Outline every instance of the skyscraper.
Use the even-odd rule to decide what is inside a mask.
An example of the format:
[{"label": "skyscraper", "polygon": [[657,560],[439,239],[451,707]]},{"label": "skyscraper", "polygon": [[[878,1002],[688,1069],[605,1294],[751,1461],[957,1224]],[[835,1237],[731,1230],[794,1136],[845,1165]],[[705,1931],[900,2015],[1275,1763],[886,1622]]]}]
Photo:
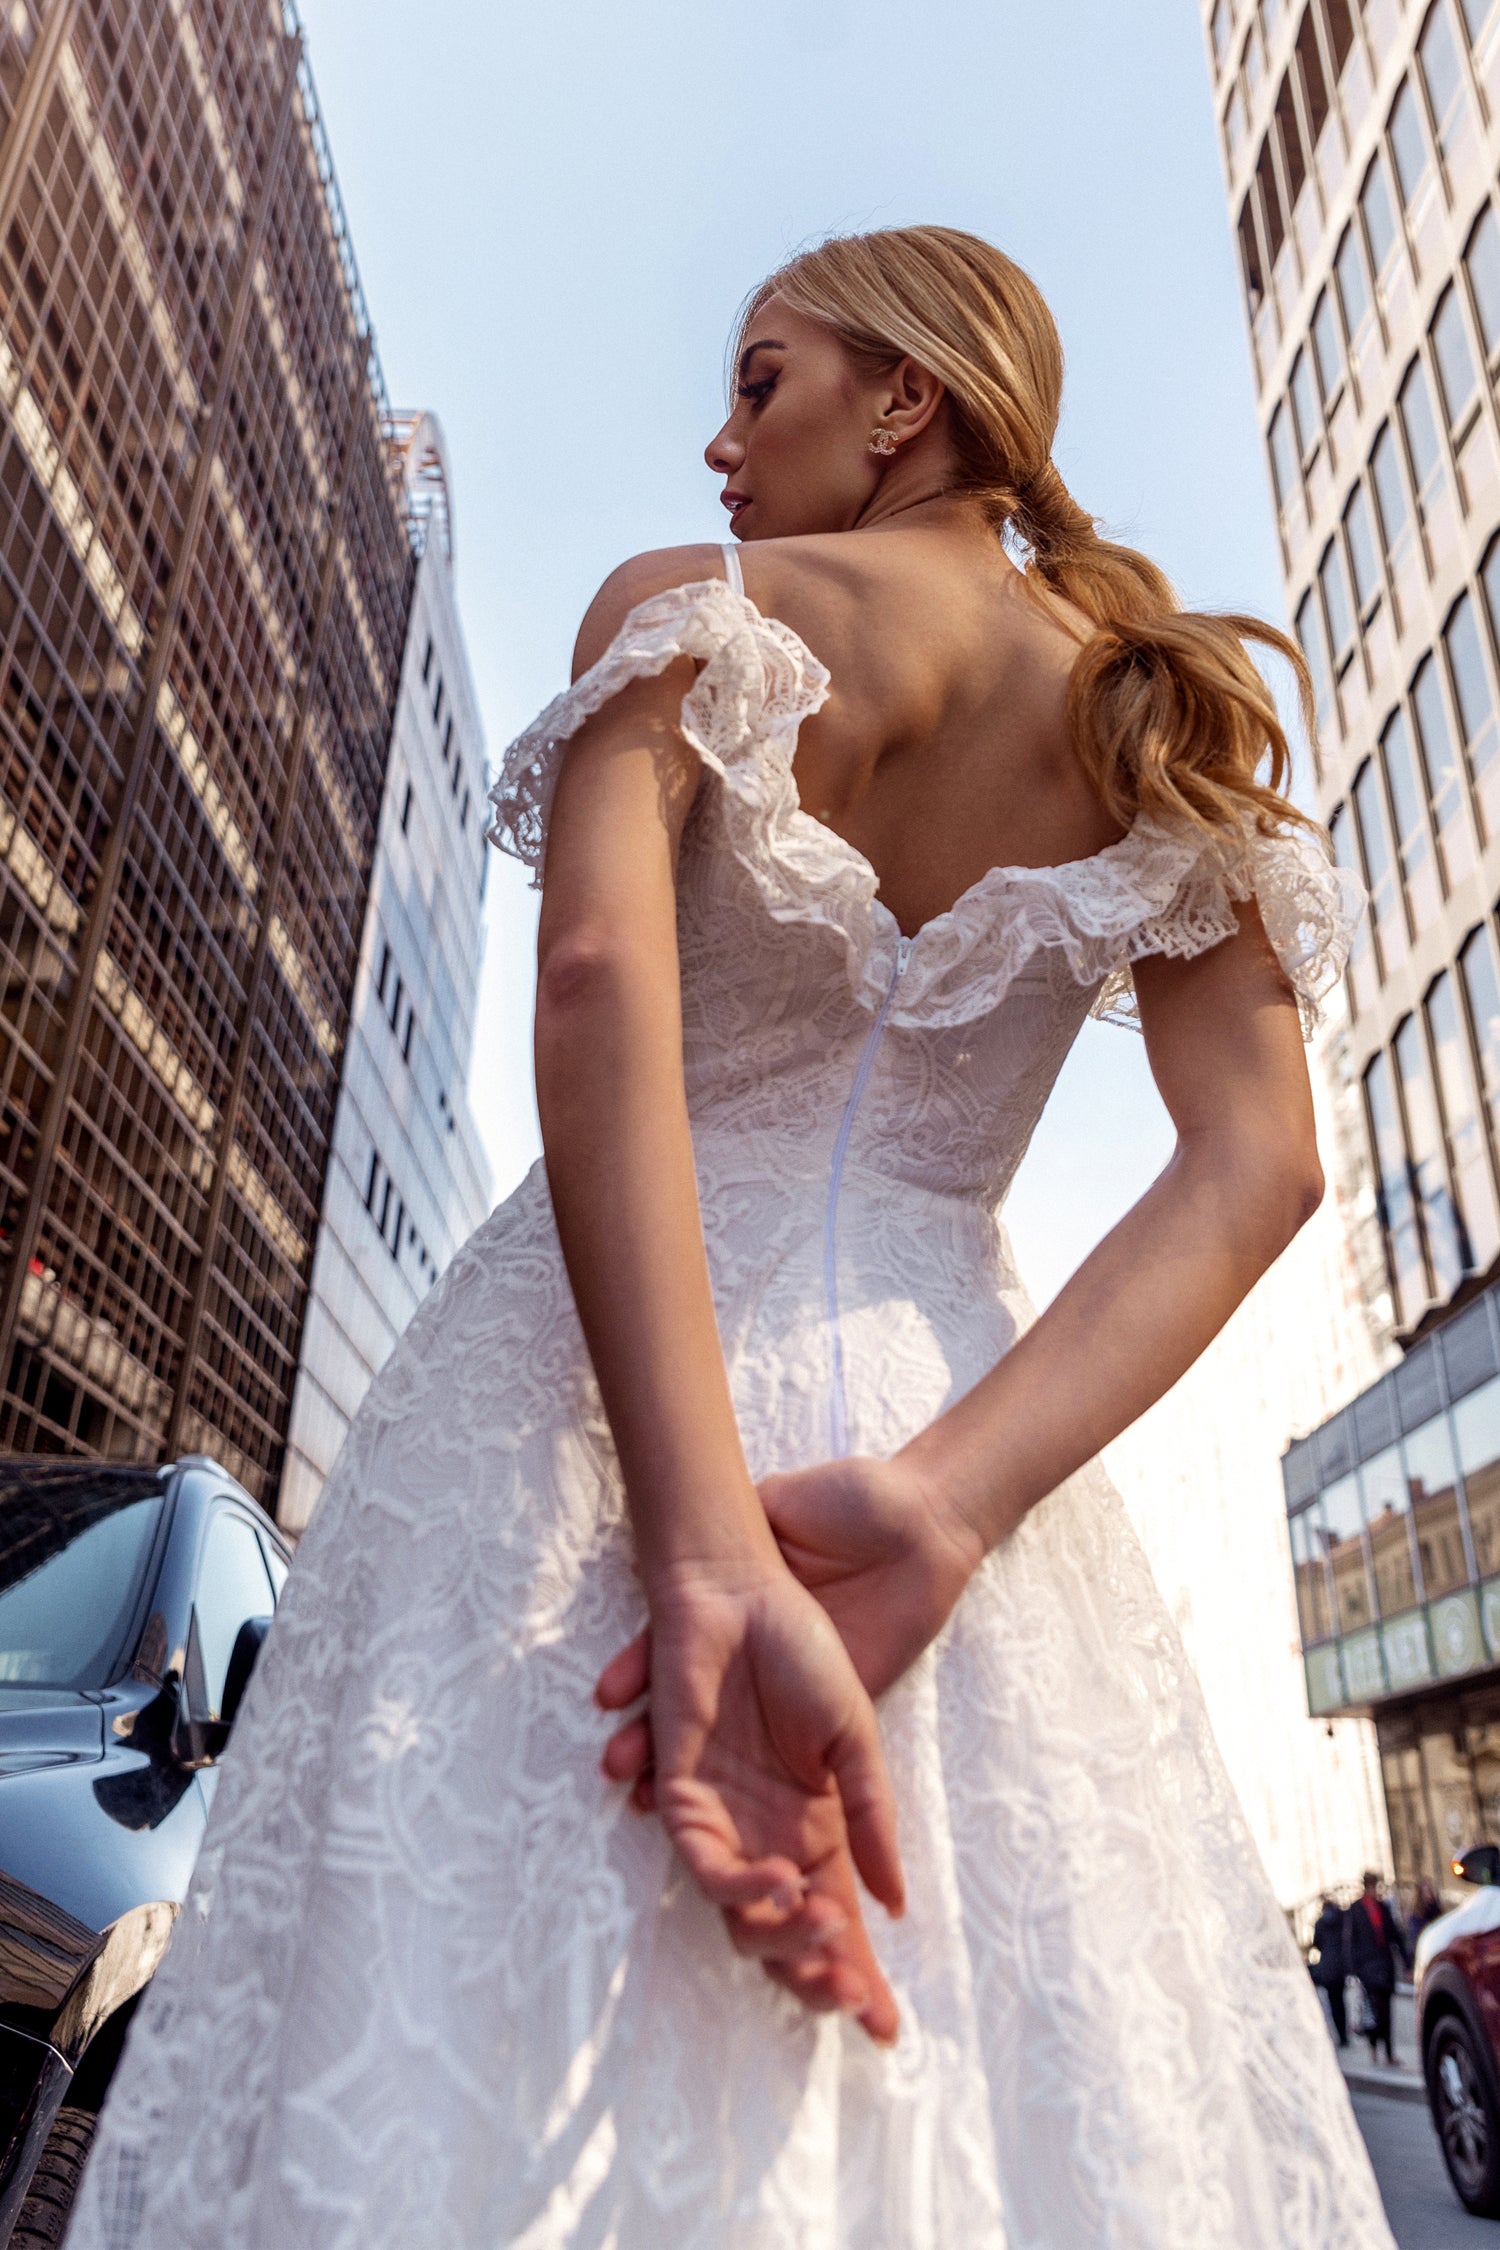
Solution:
[{"label": "skyscraper", "polygon": [[432,415],[403,414],[392,423],[421,554],[410,614],[350,1031],[347,1041],[278,1516],[294,1532],[303,1528],[353,1415],[418,1303],[489,1208],[489,1173],[469,1110],[466,1091],[482,952],[481,902],[489,854],[483,837],[484,745],[454,594],[451,483],[441,430]]},{"label": "skyscraper", "polygon": [[209,1449],[270,1504],[279,1481],[415,567],[379,364],[291,0],[9,0],[0,18],[0,1446],[132,1457]]},{"label": "skyscraper", "polygon": [[1344,1066],[1356,1099],[1355,1166],[1373,1186],[1373,1299],[1407,1356],[1288,1454],[1284,1470],[1311,1710],[1376,1715],[1398,1873],[1442,1875],[1453,1848],[1500,1819],[1490,1743],[1500,1746],[1500,1603],[1491,1601],[1484,1493],[1500,1454],[1500,1333],[1488,1284],[1500,1263],[1500,959],[1495,908],[1500,895],[1500,437],[1494,385],[1500,359],[1500,3],[1487,0],[1205,0],[1204,13],[1290,612],[1314,675],[1322,730],[1317,806],[1372,901],[1350,962]]}]

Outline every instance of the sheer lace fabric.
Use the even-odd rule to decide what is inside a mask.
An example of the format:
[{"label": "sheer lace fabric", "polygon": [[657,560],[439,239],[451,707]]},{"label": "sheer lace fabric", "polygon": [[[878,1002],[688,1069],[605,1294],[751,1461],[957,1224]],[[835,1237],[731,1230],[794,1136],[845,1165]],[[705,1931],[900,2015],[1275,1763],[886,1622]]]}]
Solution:
[{"label": "sheer lace fabric", "polygon": [[[80,2250],[992,2250],[1391,2250],[1377,2195],[1313,1995],[1227,1784],[1190,1671],[1117,1497],[1096,1465],[1051,1495],[977,1576],[946,1631],[881,1707],[912,1896],[906,1921],[874,1930],[903,2009],[900,2047],[881,2055],[841,2022],[806,2019],[740,1960],[662,1842],[599,1777],[593,1677],[642,1617],[621,1488],[538,1169],[465,1245],[368,1396],[306,1539],[235,1735],[188,1907],[130,2040],[69,2242]],[[1190,954],[1222,939],[1250,892],[1306,1007],[1338,975],[1356,903],[1310,842],[1251,837],[1213,860],[1142,824],[1099,858],[1052,870],[996,869],[912,941],[901,940],[861,856],[799,810],[790,764],[799,722],[826,694],[828,675],[795,637],[717,581],[642,604],[603,660],[513,745],[494,793],[496,840],[539,868],[561,747],[624,680],[690,654],[702,664],[683,722],[708,774],[683,840],[679,915],[687,1079],[716,1306],[741,1427],[757,1475],[851,1449],[889,1453],[979,1377],[1031,1318],[997,1211],[1079,1024],[1150,950]]]}]

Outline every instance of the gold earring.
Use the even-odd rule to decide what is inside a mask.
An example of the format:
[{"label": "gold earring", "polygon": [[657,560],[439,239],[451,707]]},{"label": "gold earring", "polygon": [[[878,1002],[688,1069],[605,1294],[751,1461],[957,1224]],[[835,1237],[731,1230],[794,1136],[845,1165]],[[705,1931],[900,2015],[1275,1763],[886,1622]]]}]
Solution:
[{"label": "gold earring", "polygon": [[890,456],[896,452],[899,441],[893,431],[882,426],[877,426],[870,437],[868,451],[881,456]]}]

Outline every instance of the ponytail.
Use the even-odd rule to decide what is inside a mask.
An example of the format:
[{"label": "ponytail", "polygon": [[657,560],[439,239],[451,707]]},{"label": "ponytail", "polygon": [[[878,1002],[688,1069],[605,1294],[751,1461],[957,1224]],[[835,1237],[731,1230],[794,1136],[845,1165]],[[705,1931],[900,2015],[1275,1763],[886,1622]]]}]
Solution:
[{"label": "ponytail", "polygon": [[1007,519],[1031,550],[1031,573],[1096,627],[1074,664],[1066,709],[1076,750],[1107,811],[1124,826],[1141,813],[1165,825],[1234,830],[1250,821],[1265,831],[1292,821],[1311,826],[1286,796],[1292,773],[1291,753],[1273,694],[1246,646],[1252,640],[1277,651],[1292,665],[1310,738],[1315,730],[1310,677],[1302,651],[1284,632],[1249,615],[1185,612],[1165,574],[1142,553],[1099,537],[1094,521],[1075,503],[1050,459],[1018,492]]}]

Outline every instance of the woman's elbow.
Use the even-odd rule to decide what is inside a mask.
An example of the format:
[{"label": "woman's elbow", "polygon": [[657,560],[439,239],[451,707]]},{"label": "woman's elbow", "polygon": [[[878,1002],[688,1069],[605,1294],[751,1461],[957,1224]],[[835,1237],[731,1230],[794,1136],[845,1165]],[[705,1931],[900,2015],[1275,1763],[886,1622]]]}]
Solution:
[{"label": "woman's elbow", "polygon": [[1266,1266],[1275,1261],[1320,1208],[1325,1192],[1325,1179],[1315,1142],[1296,1148],[1278,1147],[1266,1152],[1260,1171],[1260,1191],[1255,1197],[1252,1223]]}]

